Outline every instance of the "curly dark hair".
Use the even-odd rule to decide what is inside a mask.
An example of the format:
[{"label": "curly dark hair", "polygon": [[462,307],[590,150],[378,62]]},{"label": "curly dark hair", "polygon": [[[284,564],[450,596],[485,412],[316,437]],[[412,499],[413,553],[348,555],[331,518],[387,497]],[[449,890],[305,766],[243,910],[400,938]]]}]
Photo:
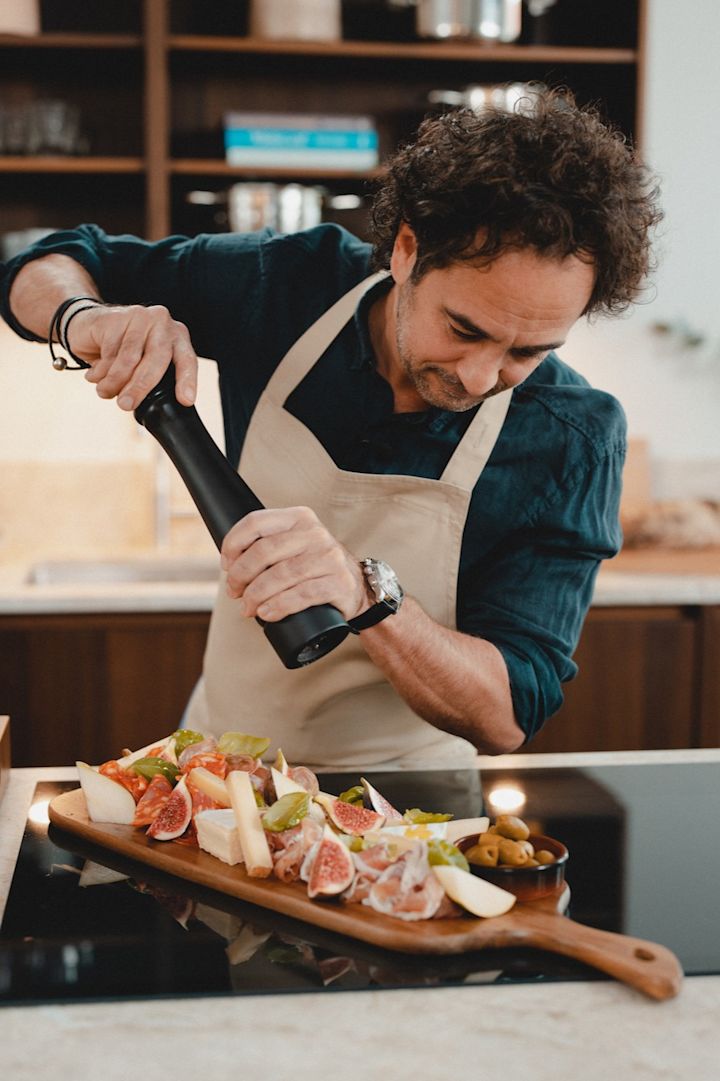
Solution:
[{"label": "curly dark hair", "polygon": [[400,224],[407,223],[416,235],[418,250],[413,279],[457,261],[490,261],[509,248],[530,247],[550,257],[562,258],[571,254],[595,262],[596,281],[586,312],[620,313],[638,298],[652,264],[650,231],[662,218],[656,181],[620,133],[607,126],[594,106],[578,107],[571,92],[532,86],[513,112],[489,106],[478,113],[462,107],[424,120],[413,143],[401,148],[390,161],[374,201],[375,267],[387,268]]}]

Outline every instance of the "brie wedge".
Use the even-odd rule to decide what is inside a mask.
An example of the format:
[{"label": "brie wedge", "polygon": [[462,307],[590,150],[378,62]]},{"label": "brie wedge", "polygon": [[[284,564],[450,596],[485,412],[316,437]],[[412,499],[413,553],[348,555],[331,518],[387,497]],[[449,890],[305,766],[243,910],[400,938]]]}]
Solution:
[{"label": "brie wedge", "polygon": [[213,809],[199,812],[194,819],[197,832],[197,839],[200,848],[231,866],[243,862],[243,853],[239,835],[237,831],[234,812],[230,809]]}]

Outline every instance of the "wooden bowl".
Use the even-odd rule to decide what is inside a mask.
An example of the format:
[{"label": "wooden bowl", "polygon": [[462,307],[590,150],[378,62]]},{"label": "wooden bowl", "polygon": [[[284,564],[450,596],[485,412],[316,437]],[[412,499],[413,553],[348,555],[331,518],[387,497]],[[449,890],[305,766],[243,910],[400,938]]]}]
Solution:
[{"label": "wooden bowl", "polygon": [[[555,857],[555,861],[550,864],[526,867],[504,866],[487,867],[469,863],[470,869],[472,873],[512,893],[521,901],[529,901],[560,892],[564,886],[566,865],[569,857],[568,848],[561,842],[548,836],[531,834],[528,839],[536,851],[542,849],[550,851]],[[476,844],[479,834],[459,839],[457,846],[464,853]]]}]

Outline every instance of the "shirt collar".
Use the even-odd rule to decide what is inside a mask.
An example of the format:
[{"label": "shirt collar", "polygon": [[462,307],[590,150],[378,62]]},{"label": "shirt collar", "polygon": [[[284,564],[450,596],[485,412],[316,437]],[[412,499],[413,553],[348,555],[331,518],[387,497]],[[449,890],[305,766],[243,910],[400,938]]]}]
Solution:
[{"label": "shirt collar", "polygon": [[[355,349],[348,352],[348,370],[375,370],[376,362],[370,336],[368,318],[370,308],[375,301],[379,299],[390,290],[394,280],[389,276],[377,282],[363,294],[354,313],[355,341]],[[457,425],[459,417],[466,421],[466,415],[429,405],[427,410],[421,413],[406,414],[409,422],[424,426],[429,430],[436,433],[447,431]]]}]

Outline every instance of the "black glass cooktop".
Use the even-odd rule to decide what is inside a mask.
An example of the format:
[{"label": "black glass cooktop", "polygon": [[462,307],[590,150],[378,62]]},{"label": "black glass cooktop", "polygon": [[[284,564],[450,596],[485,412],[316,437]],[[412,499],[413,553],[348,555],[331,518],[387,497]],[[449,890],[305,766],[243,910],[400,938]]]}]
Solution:
[{"label": "black glass cooktop", "polygon": [[[213,994],[219,995],[602,979],[597,971],[554,954],[528,949],[483,950],[452,957],[413,956],[387,951],[301,923],[131,862],[42,823],[42,809],[51,797],[76,784],[38,784],[0,931],[0,1003],[27,1003]],[[517,811],[536,831],[560,838],[572,852],[566,875],[571,888],[570,917],[582,923],[663,943],[677,955],[687,975],[720,973],[720,831],[718,827],[720,765],[691,763],[561,769],[370,774],[370,779],[395,805],[442,809],[460,817],[501,813],[507,800],[526,801]],[[323,790],[338,793],[355,781],[348,774],[320,777]]]}]

